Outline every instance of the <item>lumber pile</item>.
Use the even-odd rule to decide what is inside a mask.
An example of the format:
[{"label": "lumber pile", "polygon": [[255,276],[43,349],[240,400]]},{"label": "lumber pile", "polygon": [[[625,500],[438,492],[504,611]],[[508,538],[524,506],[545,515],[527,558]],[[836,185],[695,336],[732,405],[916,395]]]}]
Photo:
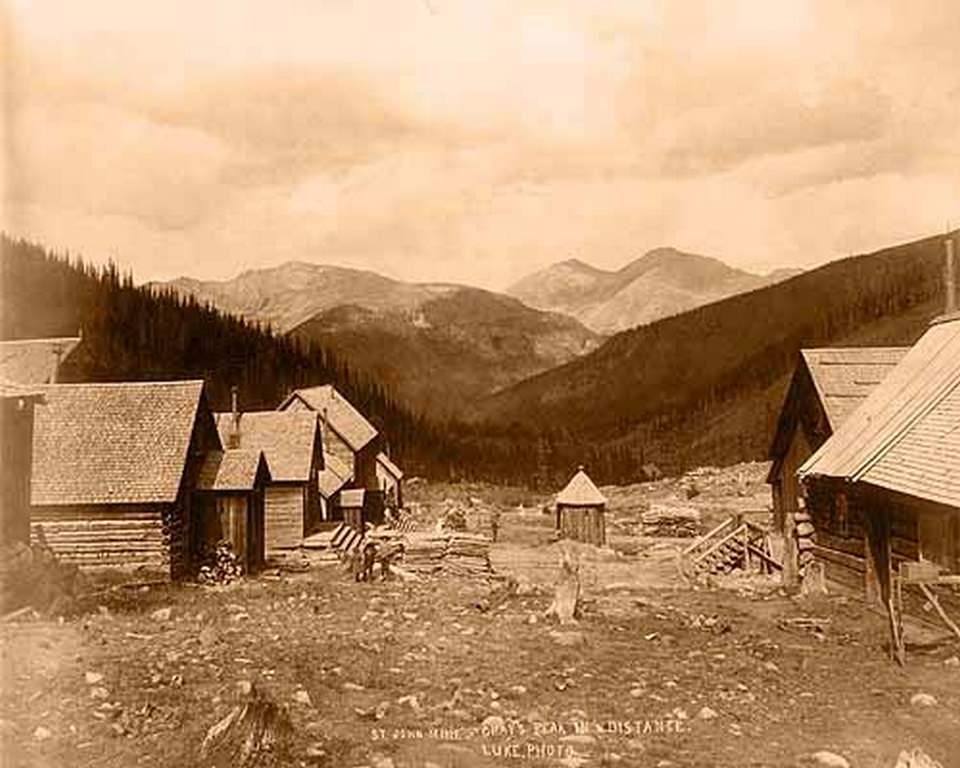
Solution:
[{"label": "lumber pile", "polygon": [[448,539],[443,564],[443,571],[453,575],[470,576],[485,575],[491,572],[489,557],[489,540],[483,536],[461,532],[451,533]]},{"label": "lumber pile", "polygon": [[696,508],[689,507],[658,505],[653,505],[650,509],[642,513],[641,518],[643,535],[661,537],[695,537],[701,534],[700,513]]},{"label": "lumber pile", "polygon": [[442,569],[446,543],[446,536],[429,533],[424,534],[408,534],[405,541],[403,561],[403,569],[418,574],[432,574]]}]

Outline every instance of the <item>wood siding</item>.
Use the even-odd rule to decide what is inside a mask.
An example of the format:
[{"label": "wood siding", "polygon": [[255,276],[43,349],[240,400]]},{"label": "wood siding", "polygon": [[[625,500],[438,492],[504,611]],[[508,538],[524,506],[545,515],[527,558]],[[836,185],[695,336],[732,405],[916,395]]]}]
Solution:
[{"label": "wood siding", "polygon": [[7,542],[19,541],[26,543],[30,538],[30,482],[32,453],[34,406],[33,401],[23,401],[19,398],[11,397],[0,400],[0,474],[2,485],[0,492],[0,541]]},{"label": "wood siding", "polygon": [[603,507],[597,506],[573,506],[559,505],[557,510],[559,531],[562,537],[602,546],[606,545],[605,522],[605,511]]},{"label": "wood siding", "polygon": [[267,486],[265,497],[265,548],[268,553],[275,550],[299,547],[303,539],[305,514],[305,487],[301,484],[273,484]]},{"label": "wood siding", "polygon": [[178,535],[167,522],[171,518],[172,505],[114,505],[92,507],[33,507],[32,537],[35,542],[42,537],[61,560],[86,568],[110,567],[141,568],[162,572],[166,577],[174,576],[171,567],[171,539]]}]

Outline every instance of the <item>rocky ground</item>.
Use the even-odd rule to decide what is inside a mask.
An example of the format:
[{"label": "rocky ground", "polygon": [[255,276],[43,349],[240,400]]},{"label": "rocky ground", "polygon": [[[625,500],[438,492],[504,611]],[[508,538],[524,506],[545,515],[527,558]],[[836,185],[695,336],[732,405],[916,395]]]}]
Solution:
[{"label": "rocky ground", "polygon": [[511,499],[502,513],[502,536],[492,553],[497,579],[438,578],[356,584],[333,564],[304,573],[245,580],[228,586],[153,586],[104,592],[64,618],[26,615],[0,625],[3,643],[0,727],[5,765],[139,766],[210,765],[199,753],[204,736],[244,698],[247,683],[259,684],[283,707],[293,727],[281,764],[312,766],[599,766],[790,766],[823,765],[894,768],[901,750],[919,747],[947,768],[960,764],[960,644],[948,640],[910,649],[906,669],[888,661],[884,617],[867,610],[855,596],[785,597],[771,580],[759,577],[728,580],[711,588],[687,587],[675,577],[675,542],[643,541],[627,553],[584,552],[584,610],[577,625],[561,626],[543,617],[552,599],[558,545],[550,543],[550,523],[532,505],[519,512]]}]

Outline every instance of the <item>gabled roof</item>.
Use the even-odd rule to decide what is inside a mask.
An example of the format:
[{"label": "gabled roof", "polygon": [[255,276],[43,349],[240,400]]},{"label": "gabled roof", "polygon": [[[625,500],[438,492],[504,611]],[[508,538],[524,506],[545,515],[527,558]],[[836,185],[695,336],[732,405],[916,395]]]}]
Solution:
[{"label": "gabled roof", "polygon": [[[319,433],[318,417],[315,413],[304,411],[260,411],[240,413],[240,434],[239,449],[263,451],[273,482],[305,482],[310,480]],[[216,413],[216,423],[222,444],[230,447],[230,436],[233,430],[233,415],[229,412]]]},{"label": "gabled roof", "polygon": [[201,468],[197,482],[197,490],[222,491],[249,491],[255,489],[259,478],[269,483],[270,477],[269,468],[261,450],[230,449],[225,451],[212,451],[208,453]]},{"label": "gabled roof", "polygon": [[562,492],[557,495],[556,504],[571,506],[586,506],[605,505],[607,501],[581,466]]},{"label": "gabled roof", "polygon": [[356,453],[377,436],[377,430],[348,400],[331,385],[294,390],[279,407],[282,411],[293,399],[298,398],[305,404],[319,414],[326,414],[326,420],[329,425]]},{"label": "gabled roof", "polygon": [[347,484],[352,477],[351,471],[341,460],[331,453],[324,452],[325,467],[319,474],[318,484],[321,495],[328,499]]},{"label": "gabled roof", "polygon": [[934,322],[924,335],[862,405],[799,470],[800,477],[824,476],[865,483],[936,502],[960,507],[960,314]]},{"label": "gabled roof", "polygon": [[810,374],[829,421],[830,430],[836,431],[903,358],[909,349],[908,347],[860,347],[856,348],[823,348],[802,350],[801,354]]},{"label": "gabled roof", "polygon": [[25,384],[47,384],[55,381],[57,369],[78,345],[80,341],[80,337],[64,337],[5,341],[0,342],[0,377],[12,383]]},{"label": "gabled roof", "polygon": [[398,481],[402,479],[404,475],[401,469],[384,453],[380,451],[376,458],[377,464],[381,466],[385,471]]},{"label": "gabled roof", "polygon": [[112,383],[49,385],[43,388],[46,402],[35,407],[31,503],[35,505],[59,505],[165,503],[174,501],[180,488],[194,426],[203,399],[203,381]]}]

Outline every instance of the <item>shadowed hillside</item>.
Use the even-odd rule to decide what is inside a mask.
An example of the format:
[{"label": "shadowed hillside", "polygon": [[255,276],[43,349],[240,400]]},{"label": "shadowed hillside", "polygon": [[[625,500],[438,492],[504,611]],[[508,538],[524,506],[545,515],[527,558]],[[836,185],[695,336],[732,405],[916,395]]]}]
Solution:
[{"label": "shadowed hillside", "polygon": [[517,428],[546,429],[557,424],[586,442],[613,445],[674,468],[705,462],[724,463],[763,456],[799,348],[812,346],[913,343],[942,305],[943,238],[936,237],[834,262],[781,283],[738,296],[614,336],[593,353],[489,397],[475,411],[476,418]]}]

